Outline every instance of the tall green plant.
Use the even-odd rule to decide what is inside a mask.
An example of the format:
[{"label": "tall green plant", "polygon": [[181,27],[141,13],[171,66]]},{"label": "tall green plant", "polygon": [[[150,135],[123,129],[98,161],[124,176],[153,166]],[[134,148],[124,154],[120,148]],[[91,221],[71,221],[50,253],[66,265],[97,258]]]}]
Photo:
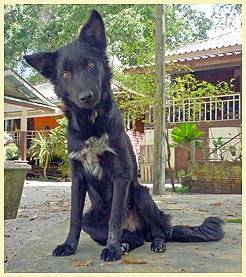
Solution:
[{"label": "tall green plant", "polygon": [[42,134],[38,132],[38,136],[32,139],[31,147],[29,149],[29,153],[32,160],[35,160],[35,163],[39,165],[43,170],[45,178],[47,178],[47,168],[49,164],[53,157],[57,157],[61,160],[58,169],[64,176],[70,176],[70,169],[68,156],[67,143],[67,118],[57,119],[58,123],[58,126],[50,131],[48,134]]},{"label": "tall green plant", "polygon": [[190,161],[191,155],[191,143],[196,141],[204,135],[204,132],[199,130],[197,127],[197,125],[193,123],[183,123],[176,127],[171,131],[171,137],[174,143],[172,146],[178,146],[183,148],[187,150],[188,154],[188,158]]},{"label": "tall green plant", "polygon": [[43,169],[44,177],[47,178],[47,168],[49,164],[52,159],[54,150],[52,142],[49,136],[50,135],[42,135],[39,131],[38,133],[38,137],[36,137],[32,138],[31,147],[29,148],[29,152],[31,160],[35,160],[35,163],[40,165],[39,166]]}]

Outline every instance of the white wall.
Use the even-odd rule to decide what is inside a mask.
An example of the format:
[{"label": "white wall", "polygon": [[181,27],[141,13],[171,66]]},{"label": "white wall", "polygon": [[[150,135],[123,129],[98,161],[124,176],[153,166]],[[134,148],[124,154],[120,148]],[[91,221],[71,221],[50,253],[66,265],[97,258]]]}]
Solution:
[{"label": "white wall", "polygon": [[[142,145],[154,145],[154,129],[146,129],[145,131],[144,138],[142,142]],[[171,165],[174,169],[174,158],[175,160],[174,153],[174,149],[172,146],[171,151],[171,156],[170,163],[171,161]],[[171,130],[173,129],[168,129],[169,137],[169,143],[172,143],[171,134]]]}]

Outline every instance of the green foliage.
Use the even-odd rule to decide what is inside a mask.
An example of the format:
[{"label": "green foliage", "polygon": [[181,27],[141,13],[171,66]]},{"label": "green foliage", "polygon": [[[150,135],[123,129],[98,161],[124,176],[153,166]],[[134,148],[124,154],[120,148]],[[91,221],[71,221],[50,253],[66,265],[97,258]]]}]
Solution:
[{"label": "green foliage", "polygon": [[[191,157],[191,143],[194,142],[204,135],[204,132],[199,130],[197,127],[198,126],[194,123],[182,123],[177,127],[173,128],[171,132],[171,137],[174,143],[170,146],[175,147],[181,147],[187,150],[188,154],[188,158],[190,161]],[[198,143],[198,146],[201,147],[201,145],[202,144]],[[196,148],[196,143],[195,146]]]},{"label": "green foliage", "polygon": [[235,145],[229,144],[228,146],[228,150],[231,155],[231,156],[235,157],[236,155],[237,149]]},{"label": "green foliage", "polygon": [[20,152],[16,144],[12,142],[13,143],[9,143],[5,148],[6,149],[5,156],[6,160],[17,160],[20,156]]},{"label": "green foliage", "polygon": [[61,159],[58,170],[62,173],[64,177],[66,176],[70,176],[70,167],[68,158],[67,141],[67,118],[57,119],[58,123],[58,126],[50,131],[50,132],[46,134],[44,133],[42,134],[38,132],[38,136],[32,139],[31,147],[29,148],[29,152],[31,159],[35,161],[43,170],[45,178],[47,178],[46,172],[47,168],[53,157],[56,157]]},{"label": "green foliage", "polygon": [[179,76],[177,76],[172,83],[168,92],[168,95],[171,100],[177,100],[175,101],[182,100],[188,98],[194,98],[198,97],[198,98],[206,96],[217,96],[221,95],[234,93],[233,87],[234,87],[233,83],[234,79],[229,80],[228,82],[225,81],[221,82],[216,83],[218,84],[213,84],[205,81],[201,81],[196,78],[194,74],[190,73]]},{"label": "green foliage", "polygon": [[153,73],[144,74],[124,75],[118,71],[114,71],[114,78],[120,82],[126,87],[131,89],[134,92],[130,93],[128,92],[121,95],[118,99],[118,104],[121,109],[128,111],[130,115],[133,122],[137,119],[142,119],[142,118],[146,111],[146,107],[150,106],[154,106],[154,96],[155,86]]},{"label": "green foliage", "polygon": [[197,127],[197,125],[193,123],[182,123],[177,127],[173,128],[173,129],[171,132],[171,137],[175,144],[182,147],[187,147],[192,142],[198,139],[204,135],[204,132],[199,130]]},{"label": "green foliage", "polygon": [[212,140],[212,143],[214,147],[214,150],[218,150],[220,147],[221,149],[221,147],[224,143],[221,136],[217,138]]},{"label": "green foliage", "polygon": [[186,171],[185,170],[181,170],[177,172],[177,177],[180,178],[184,176],[186,176]]},{"label": "green foliage", "polygon": [[220,160],[223,161],[225,157],[226,152],[225,154],[226,146],[223,144],[226,142],[224,142],[222,137],[218,137],[218,138],[212,140],[212,143],[214,147],[213,150],[216,153],[218,153]]},{"label": "green foliage", "polygon": [[69,176],[71,175],[69,162],[68,158],[67,139],[67,120],[65,117],[61,119],[56,120],[58,121],[58,126],[55,128],[51,130],[50,135],[52,142],[54,146],[53,155],[61,159],[62,161],[59,165],[59,170],[62,172],[63,176]]},{"label": "green foliage", "polygon": [[201,150],[204,146],[204,142],[201,140],[195,140],[195,148]]},{"label": "green foliage", "polygon": [[189,193],[189,187],[187,186],[183,186],[181,187],[177,187],[175,188],[175,192],[180,193]]},{"label": "green foliage", "polygon": [[43,168],[43,172],[46,179],[47,177],[46,172],[49,164],[52,159],[53,155],[53,151],[54,151],[52,142],[49,136],[49,135],[42,134],[38,132],[37,135],[39,136],[32,138],[32,140],[31,145],[29,149],[29,152],[31,160],[35,160],[36,164],[39,164],[40,167]]},{"label": "green foliage", "polygon": [[[5,67],[12,67],[17,68],[20,73],[26,71],[26,66],[22,58],[23,54],[42,50],[51,50],[61,46],[75,38],[90,12],[94,8],[98,10],[104,18],[108,40],[108,51],[111,56],[115,56],[120,60],[123,65],[133,65],[147,63],[152,61],[154,50],[154,29],[155,5],[128,5],[124,4],[110,5],[48,5],[40,4],[38,5],[5,5],[4,24],[5,37],[4,39],[5,61]],[[210,29],[212,21],[206,18],[204,13],[193,9],[191,5],[178,5],[165,5],[166,9],[166,49],[172,49],[185,43],[192,42],[196,40],[206,38],[206,31]],[[41,80],[40,75],[37,79],[32,75],[31,81],[37,82]]]},{"label": "green foliage", "polygon": [[213,15],[212,13],[213,21],[213,27],[216,29],[225,29],[227,28],[236,29],[240,26],[237,25],[237,20],[239,20],[242,28],[242,4],[215,4],[217,5],[213,5]]},{"label": "green foliage", "polygon": [[[155,5],[131,5],[127,4],[107,5],[84,4],[78,5],[66,4],[60,5],[40,4],[36,5],[30,4],[5,5],[4,18],[4,31],[5,35],[4,39],[5,67],[15,67],[21,74],[26,68],[22,58],[23,54],[43,50],[52,50],[70,41],[76,37],[81,27],[87,18],[92,9],[97,9],[102,15],[105,22],[108,39],[108,50],[110,54],[115,56],[120,60],[123,65],[133,65],[146,63],[150,63],[153,59],[154,47],[154,29]],[[194,9],[194,5],[173,4],[171,5],[165,5],[166,11],[166,49],[172,50],[179,46],[195,41],[206,38],[206,32],[211,29],[213,22],[211,19],[206,17],[204,13]],[[242,8],[242,4],[224,4],[220,5],[216,4],[214,7],[213,19],[217,19],[219,28],[233,25],[231,23],[234,18],[241,15]],[[40,75],[38,78],[34,78],[32,73],[32,80],[36,82],[41,80]]]},{"label": "green foliage", "polygon": [[[193,73],[188,73],[180,76],[176,76],[170,85],[167,77],[166,80],[166,90],[167,98],[171,101],[175,101],[175,106],[182,105],[183,101],[189,98],[195,98],[194,105],[190,105],[190,118],[192,119],[197,117],[200,109],[202,113],[204,109],[204,99],[201,97],[210,97],[235,93],[234,92],[233,87],[234,78],[227,82],[225,81],[214,84],[204,81],[198,80]],[[124,110],[128,110],[131,115],[132,120],[139,119],[145,114],[147,107],[154,107],[154,93],[156,88],[155,83],[153,70],[149,69],[145,74],[124,74],[116,70],[114,72],[114,78],[120,82],[126,87],[130,89],[136,93],[126,93],[122,95],[118,102],[120,107]],[[217,109],[221,108],[220,102],[217,105]],[[211,109],[215,109],[214,105]],[[185,70],[191,70],[186,68]]]},{"label": "green foliage", "polygon": [[241,150],[239,149],[234,145],[230,143],[228,144],[226,144],[226,142],[221,136],[212,140],[213,149],[214,153],[216,153],[221,161],[226,160],[224,159],[228,158],[228,154],[234,157],[237,155],[237,151],[238,153],[239,151],[238,156],[241,154]]}]

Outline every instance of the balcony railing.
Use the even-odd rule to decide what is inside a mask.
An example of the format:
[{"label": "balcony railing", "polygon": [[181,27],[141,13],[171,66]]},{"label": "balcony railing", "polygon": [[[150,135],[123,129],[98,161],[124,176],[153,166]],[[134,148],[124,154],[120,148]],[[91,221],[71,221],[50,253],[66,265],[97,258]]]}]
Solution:
[{"label": "balcony railing", "polygon": [[[41,131],[33,130],[28,130],[26,133],[27,145],[30,146],[32,138],[37,137],[38,133],[38,132],[42,134],[47,133],[45,134],[49,133],[50,130],[39,130]],[[11,135],[11,136],[17,144],[18,145],[22,144],[21,143],[21,137],[20,135],[21,131],[19,130],[15,131],[6,131],[7,133]]]},{"label": "balcony railing", "polygon": [[[240,94],[234,94],[226,95],[214,96],[191,98],[179,100],[166,100],[166,122],[170,123],[183,122],[191,122],[210,121],[233,120],[240,119],[240,109],[241,111]],[[153,123],[154,118],[153,115],[153,107],[147,115],[147,119],[149,123]]]}]

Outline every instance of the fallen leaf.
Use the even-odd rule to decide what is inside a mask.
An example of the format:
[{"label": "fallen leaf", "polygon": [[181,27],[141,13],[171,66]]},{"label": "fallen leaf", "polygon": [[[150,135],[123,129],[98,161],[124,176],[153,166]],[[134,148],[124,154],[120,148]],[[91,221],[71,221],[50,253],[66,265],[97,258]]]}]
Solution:
[{"label": "fallen leaf", "polygon": [[18,217],[21,218],[27,218],[29,216],[25,214],[19,214]]},{"label": "fallen leaf", "polygon": [[231,216],[233,217],[237,214],[233,213],[227,213],[226,216]]},{"label": "fallen leaf", "polygon": [[29,219],[29,221],[33,221],[34,220],[37,218],[37,215],[35,215]]},{"label": "fallen leaf", "polygon": [[178,202],[172,201],[166,201],[166,204],[176,204]]},{"label": "fallen leaf", "polygon": [[204,212],[208,212],[208,210],[204,209],[200,209],[199,207],[198,211]]},{"label": "fallen leaf", "polygon": [[91,265],[92,264],[91,260],[87,260],[83,261],[73,261],[72,264],[73,267],[86,267]]},{"label": "fallen leaf", "polygon": [[11,259],[16,255],[16,251],[13,251],[11,255],[6,257],[5,256],[4,263],[5,263],[9,261]]},{"label": "fallen leaf", "polygon": [[147,262],[143,260],[141,260],[134,258],[127,256],[129,257],[123,257],[122,262],[124,264],[146,264]]},{"label": "fallen leaf", "polygon": [[223,204],[220,202],[216,202],[214,203],[210,203],[211,206],[219,206]]}]

